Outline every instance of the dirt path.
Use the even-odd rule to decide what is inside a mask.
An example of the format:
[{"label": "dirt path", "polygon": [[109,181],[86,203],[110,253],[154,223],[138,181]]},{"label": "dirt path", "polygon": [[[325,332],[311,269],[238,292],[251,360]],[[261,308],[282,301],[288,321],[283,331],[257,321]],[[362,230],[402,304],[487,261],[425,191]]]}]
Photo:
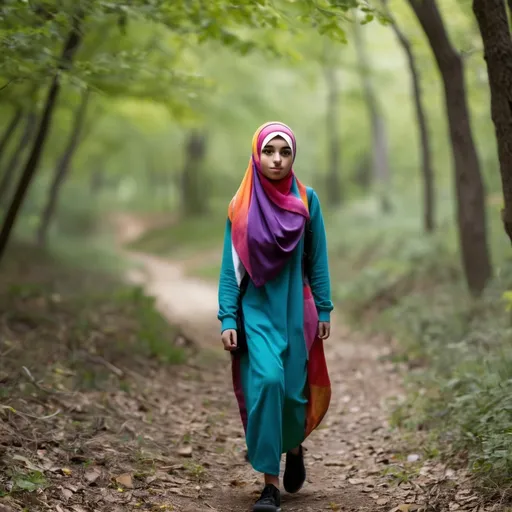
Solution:
[{"label": "dirt path", "polygon": [[[387,421],[390,411],[388,401],[403,394],[401,369],[385,360],[390,348],[381,341],[365,339],[341,326],[334,315],[333,334],[326,347],[333,390],[332,406],[323,424],[305,443],[308,479],[302,491],[296,495],[283,494],[283,510],[296,512],[343,511],[487,510],[479,505],[480,499],[471,492],[464,473],[451,470],[440,464],[424,459],[424,453],[410,453],[398,433],[391,430]],[[217,319],[217,291],[215,285],[186,277],[180,264],[141,254],[132,254],[141,269],[129,278],[143,283],[149,293],[157,297],[159,307],[169,319],[182,325],[185,331],[203,348],[192,362],[174,372],[171,385],[168,374],[154,377],[155,394],[164,392],[166,407],[152,408],[152,426],[146,427],[147,435],[158,440],[161,448],[168,439],[168,449],[162,448],[163,457],[177,457],[183,461],[160,469],[149,484],[158,486],[151,492],[158,493],[162,503],[172,503],[172,510],[187,512],[215,511],[235,512],[248,510],[262,488],[259,477],[244,460],[243,432],[231,386],[228,356],[220,348]]]}]

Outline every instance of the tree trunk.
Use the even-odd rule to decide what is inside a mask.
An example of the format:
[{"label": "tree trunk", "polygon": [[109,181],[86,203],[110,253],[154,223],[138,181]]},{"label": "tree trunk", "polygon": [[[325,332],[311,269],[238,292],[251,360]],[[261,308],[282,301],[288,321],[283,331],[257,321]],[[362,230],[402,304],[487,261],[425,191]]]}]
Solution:
[{"label": "tree trunk", "polygon": [[0,204],[3,203],[5,198],[9,191],[20,160],[26,147],[30,142],[35,131],[36,115],[34,112],[30,112],[27,116],[24,130],[17,146],[13,152],[5,170],[4,174],[0,183]]},{"label": "tree trunk", "polygon": [[37,233],[37,245],[42,248],[46,246],[48,231],[56,210],[60,190],[68,176],[71,166],[71,162],[75,152],[79,144],[81,133],[86,115],[90,91],[86,90],[83,95],[81,102],[77,110],[68,143],[57,165],[48,196],[46,205],[40,219],[40,224]]},{"label": "tree trunk", "polygon": [[354,176],[355,183],[367,194],[370,192],[371,184],[371,163],[369,155],[365,152],[363,155],[359,156],[355,167]]},{"label": "tree trunk", "polygon": [[104,179],[103,170],[96,167],[99,166],[99,161],[95,166],[91,174],[89,184],[91,195],[95,195],[99,193],[103,187],[104,183]]},{"label": "tree trunk", "polygon": [[484,47],[484,57],[487,65],[491,95],[491,111],[496,133],[504,200],[504,208],[501,213],[506,233],[512,242],[512,40],[507,18],[506,8],[502,0],[473,0],[473,10],[479,25]]},{"label": "tree trunk", "polygon": [[326,61],[324,69],[326,82],[328,88],[327,101],[327,116],[326,120],[327,130],[327,136],[329,143],[329,168],[327,178],[327,196],[328,204],[333,207],[339,206],[342,201],[342,192],[339,174],[340,162],[340,148],[339,115],[338,110],[339,102],[339,98],[338,84],[336,74],[336,69]]},{"label": "tree trunk", "polygon": [[390,212],[392,208],[389,196],[390,188],[390,177],[388,147],[387,133],[385,123],[373,86],[371,75],[369,59],[367,55],[366,48],[361,25],[356,21],[354,24],[355,46],[358,57],[358,64],[363,86],[364,95],[370,118],[372,139],[373,176],[382,211],[386,213]]},{"label": "tree trunk", "polygon": [[430,138],[426,118],[426,114],[423,107],[420,83],[420,76],[414,55],[412,51],[411,45],[405,34],[401,31],[387,6],[389,0],[383,0],[387,15],[391,22],[391,26],[398,40],[406,54],[408,64],[411,76],[412,86],[412,93],[416,112],[421,148],[422,173],[423,181],[423,223],[425,232],[433,232],[435,228],[435,219],[434,174],[432,166],[430,143]]},{"label": "tree trunk", "polygon": [[7,126],[0,140],[0,159],[1,159],[7,146],[17,127],[22,117],[23,110],[20,106],[15,112],[10,122]]},{"label": "tree trunk", "polygon": [[202,179],[202,166],[206,151],[206,146],[207,138],[203,131],[193,130],[188,134],[186,148],[186,159],[181,178],[182,198],[182,208],[185,214],[194,215],[204,214],[207,209],[207,203],[205,195],[205,188]]},{"label": "tree trunk", "polygon": [[71,64],[75,54],[82,40],[82,34],[80,30],[83,17],[83,12],[74,17],[73,25],[64,46],[57,72],[53,78],[49,89],[42,116],[35,140],[29,157],[24,169],[16,191],[2,226],[0,233],[0,262],[4,254],[7,244],[19,210],[22,204],[38,165],[44,146],[53,114],[56,102],[60,89],[60,72],[68,68]]},{"label": "tree trunk", "polygon": [[487,232],[484,190],[476,148],[473,140],[467,103],[462,59],[452,46],[435,0],[408,0],[428,39],[443,79],[445,98],[455,171],[454,175],[457,195],[457,215],[463,266],[469,290],[475,295],[480,295],[492,273],[490,258],[487,242]]}]

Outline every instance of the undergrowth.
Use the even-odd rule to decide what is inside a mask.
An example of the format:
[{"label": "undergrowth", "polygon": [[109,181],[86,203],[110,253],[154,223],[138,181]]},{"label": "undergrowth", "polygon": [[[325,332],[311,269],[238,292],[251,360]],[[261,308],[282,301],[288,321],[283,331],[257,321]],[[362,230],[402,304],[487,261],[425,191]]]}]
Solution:
[{"label": "undergrowth", "polygon": [[163,256],[185,258],[198,252],[205,251],[218,247],[224,233],[226,213],[213,212],[207,216],[201,217],[191,217],[178,222],[150,230],[128,246],[132,249]]},{"label": "undergrowth", "polygon": [[512,282],[512,259],[508,256],[509,245],[497,215],[491,216],[490,244],[494,262],[494,278],[480,299],[471,298],[464,281],[453,223],[443,221],[434,235],[426,235],[410,224],[411,216],[404,218],[397,212],[385,219],[352,213],[331,237],[331,266],[334,284],[334,293],[338,308],[347,320],[358,328],[385,335],[393,341],[393,358],[408,368],[406,383],[407,400],[396,404],[392,418],[394,425],[428,432],[428,451],[467,464],[484,490],[510,500],[512,483],[512,316],[510,311]]},{"label": "undergrowth", "polygon": [[168,363],[178,363],[184,360],[184,351],[173,344],[176,337],[175,328],[169,325],[155,309],[154,298],[146,296],[139,287],[125,285],[117,275],[83,268],[56,260],[47,254],[36,252],[29,246],[19,245],[8,251],[0,281],[0,321],[0,375],[3,396],[14,396],[34,378],[39,382],[75,390],[85,387],[101,388],[120,381],[124,372],[116,367],[141,368],[150,360]]}]

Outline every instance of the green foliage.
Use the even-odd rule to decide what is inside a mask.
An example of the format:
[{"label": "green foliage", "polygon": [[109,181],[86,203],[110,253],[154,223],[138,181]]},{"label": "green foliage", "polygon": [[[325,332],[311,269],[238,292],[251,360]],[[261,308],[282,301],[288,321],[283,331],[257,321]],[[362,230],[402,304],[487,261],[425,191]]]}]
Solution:
[{"label": "green foliage", "polygon": [[206,251],[217,248],[223,236],[227,211],[212,214],[207,217],[196,217],[186,218],[181,221],[172,223],[172,225],[160,227],[149,231],[129,246],[133,249],[161,255],[177,258],[184,258],[200,251]]},{"label": "green foliage", "polygon": [[496,277],[481,300],[476,301],[468,296],[461,273],[456,234],[449,216],[452,206],[449,202],[440,204],[442,218],[446,219],[433,237],[422,234],[414,226],[420,219],[408,202],[397,202],[400,209],[384,220],[373,214],[368,206],[363,210],[354,205],[329,226],[334,293],[343,316],[358,328],[374,333],[387,334],[397,342],[392,359],[407,368],[408,400],[397,405],[392,418],[395,425],[430,432],[424,450],[431,456],[462,456],[472,471],[479,476],[482,484],[493,492],[503,492],[511,482],[512,467],[511,432],[512,351],[510,345],[512,334],[512,318],[509,311],[512,282],[512,262],[509,256],[509,245],[501,230],[499,215],[491,215],[491,242],[497,270]]},{"label": "green foliage", "polygon": [[[8,349],[13,357],[1,361],[0,371],[8,377],[5,386],[11,395],[20,392],[17,379],[9,376],[18,375],[20,367],[36,368],[40,379],[47,387],[73,390],[96,389],[124,386],[122,372],[112,370],[113,366],[125,369],[145,367],[158,361],[168,364],[178,364],[184,361],[187,353],[173,344],[178,331],[157,312],[154,298],[146,295],[141,288],[125,284],[120,276],[105,270],[90,270],[91,260],[97,262],[102,255],[95,247],[96,255],[90,249],[87,261],[57,258],[55,254],[49,255],[25,245],[17,245],[6,260],[5,272],[2,276],[2,291],[0,302],[5,313],[3,320],[6,326],[16,324],[17,334],[3,337],[4,350]],[[18,329],[22,325],[31,326],[31,329]],[[38,363],[42,360],[46,361],[42,368]],[[118,271],[126,270],[122,266]]]},{"label": "green foliage", "polygon": [[39,471],[31,471],[28,473],[18,473],[13,475],[13,485],[12,492],[25,491],[31,492],[43,489],[47,486],[47,482],[43,474]]},{"label": "green foliage", "polygon": [[141,287],[127,287],[117,290],[113,298],[116,303],[128,305],[132,308],[135,313],[138,327],[136,334],[138,341],[136,348],[141,351],[144,355],[156,358],[164,363],[175,364],[182,363],[185,359],[185,354],[183,350],[173,345],[169,335],[169,324],[161,315],[157,310],[154,297],[147,296]]},{"label": "green foliage", "polygon": [[[496,491],[511,482],[512,467],[511,432],[512,352],[510,345],[512,330],[510,314],[505,309],[501,297],[503,286],[510,286],[511,267],[507,266],[508,278],[501,277],[489,290],[483,302],[476,304],[466,300],[463,294],[455,289],[436,289],[436,294],[422,300],[418,297],[404,297],[389,315],[394,322],[400,321],[400,328],[395,330],[406,344],[410,364],[421,359],[425,365],[411,374],[409,400],[401,414],[401,421],[413,427],[420,425],[436,432],[438,445],[448,454],[465,453],[470,468],[483,477],[485,483]],[[428,308],[424,301],[436,298],[437,305]]]}]

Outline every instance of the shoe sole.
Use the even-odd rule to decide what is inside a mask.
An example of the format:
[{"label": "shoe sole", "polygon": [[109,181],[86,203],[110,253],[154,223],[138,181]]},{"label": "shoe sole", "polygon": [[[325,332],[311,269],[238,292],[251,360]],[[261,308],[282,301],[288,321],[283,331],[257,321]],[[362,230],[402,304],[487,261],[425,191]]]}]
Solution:
[{"label": "shoe sole", "polygon": [[284,483],[284,481],[283,480],[283,485],[284,489],[287,493],[292,494],[299,492],[303,487],[306,479],[306,476],[304,479],[297,488],[293,488],[289,489],[287,487]]},{"label": "shoe sole", "polygon": [[252,512],[281,512],[282,509],[280,507],[276,507],[271,505],[257,505],[253,506]]}]

